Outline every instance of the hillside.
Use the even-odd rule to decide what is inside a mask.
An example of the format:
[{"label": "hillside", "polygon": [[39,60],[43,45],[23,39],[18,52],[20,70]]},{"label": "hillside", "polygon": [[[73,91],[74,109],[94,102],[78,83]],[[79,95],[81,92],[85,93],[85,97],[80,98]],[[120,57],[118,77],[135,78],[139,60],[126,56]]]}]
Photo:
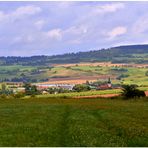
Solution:
[{"label": "hillside", "polygon": [[40,66],[46,66],[50,64],[66,63],[70,63],[89,62],[105,62],[110,61],[113,63],[148,63],[148,45],[129,45],[127,46],[122,46],[114,47],[106,49],[102,49],[93,51],[83,52],[73,53],[69,53],[61,55],[47,56],[42,56],[22,57],[0,57],[0,65],[13,65],[17,64],[25,66],[32,66],[36,65]]}]

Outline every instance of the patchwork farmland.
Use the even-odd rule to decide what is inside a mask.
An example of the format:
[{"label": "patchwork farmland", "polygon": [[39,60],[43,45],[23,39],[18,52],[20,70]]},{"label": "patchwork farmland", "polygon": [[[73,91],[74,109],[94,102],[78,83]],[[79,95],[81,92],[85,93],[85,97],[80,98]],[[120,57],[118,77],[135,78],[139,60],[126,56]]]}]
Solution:
[{"label": "patchwork farmland", "polygon": [[54,66],[48,73],[49,77],[49,81],[48,82],[44,82],[45,84],[50,83],[48,84],[54,83],[58,83],[56,84],[63,83],[71,83],[73,84],[84,83],[87,81],[91,81],[102,80],[100,81],[106,80],[110,77],[112,79],[112,83],[115,84],[136,84],[142,87],[143,86],[148,86],[148,76],[146,75],[148,64],[112,64],[109,62],[105,62],[107,63],[87,63],[63,64],[57,64],[52,66]]}]

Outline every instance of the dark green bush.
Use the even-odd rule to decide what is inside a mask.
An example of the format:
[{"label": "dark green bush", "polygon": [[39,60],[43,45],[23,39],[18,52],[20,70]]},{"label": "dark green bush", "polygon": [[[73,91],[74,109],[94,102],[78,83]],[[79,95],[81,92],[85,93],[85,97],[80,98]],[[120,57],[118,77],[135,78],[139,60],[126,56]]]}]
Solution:
[{"label": "dark green bush", "polygon": [[146,96],[144,91],[138,90],[136,85],[123,85],[122,88],[123,92],[122,95],[124,98],[125,99],[130,99],[140,97],[145,97]]},{"label": "dark green bush", "polygon": [[90,90],[90,87],[88,85],[84,84],[78,84],[74,86],[73,89],[73,90],[77,92],[86,91]]}]

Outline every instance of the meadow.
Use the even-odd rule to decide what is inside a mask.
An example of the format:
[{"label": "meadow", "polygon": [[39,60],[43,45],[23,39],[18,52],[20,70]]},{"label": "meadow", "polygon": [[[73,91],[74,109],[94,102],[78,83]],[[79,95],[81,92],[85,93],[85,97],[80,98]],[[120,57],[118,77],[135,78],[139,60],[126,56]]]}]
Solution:
[{"label": "meadow", "polygon": [[0,115],[1,119],[0,126],[0,146],[39,146],[61,146],[107,146],[121,146],[129,146],[133,147],[136,146],[138,147],[143,146],[148,147],[148,141],[148,103],[147,98],[136,100],[134,100],[108,99],[99,98],[97,99],[63,99],[58,97],[56,98],[47,98],[13,99],[0,99]]},{"label": "meadow", "polygon": [[[62,93],[56,94],[50,94],[42,95],[38,95],[35,97],[42,98],[48,98],[46,97],[51,98],[55,98],[59,97],[62,98],[60,97],[65,98],[73,98],[83,96],[92,96],[99,95],[114,94],[121,94],[122,90],[120,89],[110,89],[108,90],[96,90],[98,91],[94,90],[90,91],[78,92]],[[25,96],[25,98],[29,98],[29,96]]]}]

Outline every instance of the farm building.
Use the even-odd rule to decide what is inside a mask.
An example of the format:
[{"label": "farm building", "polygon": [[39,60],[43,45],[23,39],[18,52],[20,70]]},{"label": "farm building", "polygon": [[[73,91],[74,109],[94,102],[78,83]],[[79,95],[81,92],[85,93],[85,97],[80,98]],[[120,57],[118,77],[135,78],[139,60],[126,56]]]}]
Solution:
[{"label": "farm building", "polygon": [[75,85],[69,84],[36,84],[38,90],[42,90],[47,89],[52,87],[53,88],[61,88],[69,90],[72,90],[74,86]]},{"label": "farm building", "polygon": [[109,78],[107,83],[99,85],[97,88],[97,89],[101,90],[99,89],[103,90],[106,89],[111,89],[112,88],[112,84],[110,78]]}]

